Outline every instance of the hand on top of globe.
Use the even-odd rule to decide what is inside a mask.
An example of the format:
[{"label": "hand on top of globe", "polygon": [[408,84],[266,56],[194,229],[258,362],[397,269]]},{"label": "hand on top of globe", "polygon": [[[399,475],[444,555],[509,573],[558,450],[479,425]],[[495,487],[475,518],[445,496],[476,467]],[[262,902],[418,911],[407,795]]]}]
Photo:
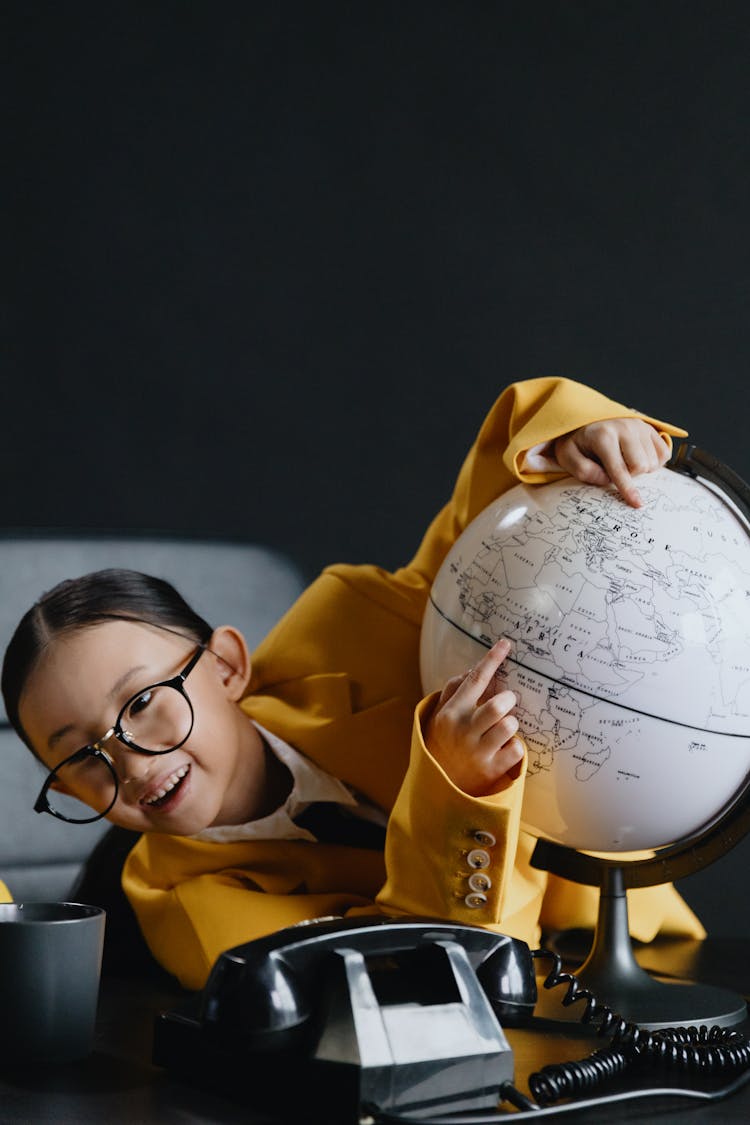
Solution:
[{"label": "hand on top of globe", "polygon": [[640,419],[625,417],[596,422],[580,428],[557,439],[554,446],[555,457],[559,465],[572,476],[585,483],[603,486],[613,483],[629,505],[633,507],[641,507],[641,498],[632,481],[632,476],[652,472],[663,466],[669,458],[669,448],[655,428]]},{"label": "hand on top of globe", "polygon": [[508,780],[516,779],[525,751],[524,744],[517,734],[519,723],[512,711],[516,704],[516,695],[506,687],[505,681],[499,670],[510,650],[510,642],[501,638],[467,671],[447,681],[425,726],[424,737],[427,748],[454,784],[463,791],[474,797],[487,796],[503,788]]}]

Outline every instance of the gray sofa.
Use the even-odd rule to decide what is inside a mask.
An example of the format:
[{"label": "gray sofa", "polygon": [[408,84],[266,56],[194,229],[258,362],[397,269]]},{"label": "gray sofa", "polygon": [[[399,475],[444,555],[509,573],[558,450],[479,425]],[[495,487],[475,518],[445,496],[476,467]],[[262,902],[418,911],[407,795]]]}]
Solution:
[{"label": "gray sofa", "polygon": [[[106,567],[125,567],[154,574],[173,583],[191,605],[213,625],[232,623],[244,631],[251,649],[291,604],[303,587],[302,575],[285,556],[261,546],[229,542],[192,540],[174,537],[154,538],[7,534],[0,538],[0,645],[2,653],[19,619],[39,595],[61,580]],[[9,726],[0,700],[0,874],[16,901],[62,900],[68,895],[82,864],[107,827],[107,822],[74,826],[34,812],[32,806],[43,779],[43,771]]]}]

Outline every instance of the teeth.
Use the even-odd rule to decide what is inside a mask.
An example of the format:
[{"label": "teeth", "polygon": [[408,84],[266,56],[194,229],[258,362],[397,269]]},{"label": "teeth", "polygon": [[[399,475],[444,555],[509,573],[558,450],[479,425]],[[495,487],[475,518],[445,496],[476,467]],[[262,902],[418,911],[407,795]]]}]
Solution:
[{"label": "teeth", "polygon": [[189,769],[189,765],[183,765],[173,772],[162,784],[161,788],[150,795],[143,803],[149,805],[154,804],[165,796],[172,790],[187,773]]}]

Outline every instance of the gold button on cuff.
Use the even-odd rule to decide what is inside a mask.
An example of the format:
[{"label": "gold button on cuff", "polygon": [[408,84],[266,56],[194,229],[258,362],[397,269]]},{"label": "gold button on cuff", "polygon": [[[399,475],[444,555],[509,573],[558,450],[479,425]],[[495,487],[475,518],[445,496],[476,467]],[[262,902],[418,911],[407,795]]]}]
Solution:
[{"label": "gold button on cuff", "polygon": [[486,905],[487,899],[485,895],[477,892],[472,892],[465,897],[464,901],[467,906],[472,909],[477,909]]},{"label": "gold button on cuff", "polygon": [[492,885],[492,881],[488,875],[483,873],[477,873],[472,875],[468,879],[468,884],[471,890],[475,892],[484,892],[490,889]]},{"label": "gold button on cuff", "polygon": [[470,867],[477,869],[484,869],[490,865],[490,857],[488,852],[482,849],[472,849],[467,856],[467,861]]},{"label": "gold button on cuff", "polygon": [[493,847],[496,843],[496,838],[492,833],[485,830],[475,830],[472,834],[474,841],[483,847]]}]

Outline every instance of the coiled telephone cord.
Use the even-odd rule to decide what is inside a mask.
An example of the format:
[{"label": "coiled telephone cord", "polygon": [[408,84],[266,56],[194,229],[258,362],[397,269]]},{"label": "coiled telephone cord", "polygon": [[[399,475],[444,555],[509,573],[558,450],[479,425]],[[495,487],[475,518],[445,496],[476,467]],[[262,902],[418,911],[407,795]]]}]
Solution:
[{"label": "coiled telephone cord", "polygon": [[625,1020],[581,985],[575,976],[562,970],[561,957],[552,951],[541,949],[533,952],[532,957],[552,959],[553,966],[543,983],[545,989],[568,985],[560,1004],[565,1008],[582,1001],[586,1005],[579,1021],[584,1024],[597,1024],[597,1035],[610,1035],[610,1043],[583,1060],[547,1066],[529,1077],[529,1090],[540,1105],[549,1105],[564,1098],[575,1097],[594,1088],[637,1064],[655,1064],[662,1070],[686,1072],[705,1078],[746,1069],[750,1064],[750,1044],[744,1035],[730,1028],[684,1027],[663,1028],[651,1031]]}]

